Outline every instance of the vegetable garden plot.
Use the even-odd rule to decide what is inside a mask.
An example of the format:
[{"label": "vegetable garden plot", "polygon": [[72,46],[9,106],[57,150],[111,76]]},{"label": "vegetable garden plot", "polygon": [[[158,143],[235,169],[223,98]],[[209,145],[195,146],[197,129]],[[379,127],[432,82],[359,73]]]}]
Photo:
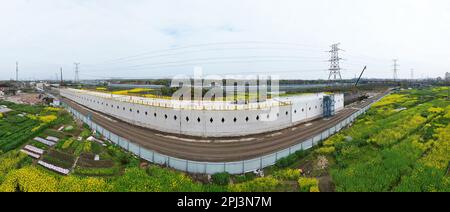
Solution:
[{"label": "vegetable garden plot", "polygon": [[0,151],[6,152],[14,149],[20,146],[26,142],[31,137],[37,133],[32,130],[39,126],[39,121],[23,118],[17,117],[10,119],[8,114],[7,118],[0,119]]},{"label": "vegetable garden plot", "polygon": [[70,168],[72,167],[75,161],[75,157],[72,155],[56,151],[57,150],[52,150],[50,151],[42,157],[42,159],[43,161],[60,167],[69,169]]},{"label": "vegetable garden plot", "polygon": [[98,161],[94,160],[94,156],[95,157],[93,154],[89,154],[83,153],[80,157],[77,163],[78,166],[85,168],[110,168],[114,166],[114,162],[110,160],[100,160]]}]

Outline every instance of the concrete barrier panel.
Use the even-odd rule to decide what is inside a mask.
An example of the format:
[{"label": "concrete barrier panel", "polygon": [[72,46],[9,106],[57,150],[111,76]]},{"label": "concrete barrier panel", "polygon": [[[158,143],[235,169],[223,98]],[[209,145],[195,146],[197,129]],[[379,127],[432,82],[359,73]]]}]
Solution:
[{"label": "concrete barrier panel", "polygon": [[128,151],[129,150],[128,148],[128,144],[129,144],[128,140],[125,139],[121,137],[119,137],[119,146]]},{"label": "concrete barrier panel", "polygon": [[138,156],[140,156],[140,147],[138,145],[131,143],[127,144],[129,145],[129,151]]},{"label": "concrete barrier panel", "polygon": [[179,170],[186,171],[188,170],[188,165],[186,160],[182,160],[174,158],[171,158],[169,163],[169,167]]},{"label": "concrete barrier panel", "polygon": [[291,148],[291,152],[292,154],[298,151],[302,150],[302,144],[301,143],[296,145],[292,147]]},{"label": "concrete barrier panel", "polygon": [[227,163],[226,163],[225,167],[225,171],[231,174],[240,174],[244,172],[242,172],[244,167],[243,163],[245,162],[229,162]]},{"label": "concrete barrier panel", "polygon": [[331,135],[335,133],[336,133],[336,127],[334,126],[330,128],[329,133]]},{"label": "concrete barrier panel", "polygon": [[249,172],[257,170],[261,168],[261,160],[259,159],[255,159],[251,160],[248,160],[244,161],[244,170],[245,172]]},{"label": "concrete barrier panel", "polygon": [[149,162],[153,162],[153,152],[145,149],[143,148],[141,148],[141,153],[140,157]]},{"label": "concrete barrier panel", "polygon": [[207,163],[206,169],[206,173],[208,174],[212,174],[225,172],[225,163]]},{"label": "concrete barrier panel", "polygon": [[155,152],[154,155],[154,163],[156,163],[162,165],[168,165],[168,160],[169,160],[167,156],[160,154]]},{"label": "concrete barrier panel", "polygon": [[289,149],[285,149],[285,150],[280,151],[277,153],[278,159],[284,158],[290,155]]},{"label": "concrete barrier panel", "polygon": [[304,150],[308,150],[308,149],[312,148],[313,144],[313,140],[311,139],[308,140],[303,143],[303,148]]},{"label": "concrete barrier panel", "polygon": [[110,139],[113,143],[118,145],[119,143],[119,136],[116,135],[112,133],[110,133],[110,137],[112,137]]},{"label": "concrete barrier panel", "polygon": [[314,146],[318,144],[321,140],[321,134],[318,135],[314,137],[313,137],[312,141],[312,145]]},{"label": "concrete barrier panel", "polygon": [[262,163],[263,167],[265,167],[273,165],[276,163],[276,155],[274,154],[270,154],[272,155],[269,155],[262,157]]},{"label": "concrete barrier panel", "polygon": [[193,173],[206,173],[206,163],[198,162],[189,161],[188,164],[188,172]]},{"label": "concrete barrier panel", "polygon": [[[321,137],[322,139],[323,140],[327,139],[330,135],[329,131],[327,130],[323,132],[322,133]],[[314,144],[317,145],[317,143]]]}]

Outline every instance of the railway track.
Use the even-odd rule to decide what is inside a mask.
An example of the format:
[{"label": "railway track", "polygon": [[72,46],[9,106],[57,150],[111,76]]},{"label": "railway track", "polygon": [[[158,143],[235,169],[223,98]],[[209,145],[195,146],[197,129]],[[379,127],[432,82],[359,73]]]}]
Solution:
[{"label": "railway track", "polygon": [[[232,142],[228,142],[231,138],[218,139],[216,138],[207,138],[208,142],[190,142],[185,139],[176,138],[178,135],[163,136],[167,134],[153,130],[136,126],[126,123],[104,114],[92,110],[78,104],[68,99],[64,98],[61,100],[84,115],[90,114],[91,120],[108,130],[122,137],[147,149],[166,155],[182,159],[203,162],[231,162],[251,159],[270,154],[290,147],[305,141],[329,128],[334,126],[362,108],[368,105],[384,94],[380,94],[373,98],[345,108],[329,119],[319,119],[308,122],[309,124],[304,123],[285,129],[264,134],[239,137],[240,141]],[[206,138],[198,138],[197,139],[203,140]],[[192,140],[196,138],[188,137]]]}]

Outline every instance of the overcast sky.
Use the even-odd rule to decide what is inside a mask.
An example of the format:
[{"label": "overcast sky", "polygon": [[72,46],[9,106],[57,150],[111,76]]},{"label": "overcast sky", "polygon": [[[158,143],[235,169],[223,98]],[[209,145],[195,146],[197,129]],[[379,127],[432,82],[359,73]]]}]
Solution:
[{"label": "overcast sky", "polygon": [[14,78],[15,62],[20,62],[20,79],[55,79],[59,67],[63,67],[65,79],[74,79],[73,62],[80,62],[80,77],[84,79],[118,77],[138,78],[143,77],[165,77],[183,73],[191,74],[194,66],[202,66],[205,74],[262,73],[278,74],[284,78],[321,79],[328,78],[327,51],[332,43],[340,42],[342,50],[343,78],[350,78],[359,73],[364,65],[368,65],[367,77],[392,78],[392,59],[398,58],[400,65],[399,78],[410,78],[414,68],[414,78],[443,76],[446,71],[450,71],[450,1],[446,0],[281,0],[126,0],[0,0],[0,79]]}]

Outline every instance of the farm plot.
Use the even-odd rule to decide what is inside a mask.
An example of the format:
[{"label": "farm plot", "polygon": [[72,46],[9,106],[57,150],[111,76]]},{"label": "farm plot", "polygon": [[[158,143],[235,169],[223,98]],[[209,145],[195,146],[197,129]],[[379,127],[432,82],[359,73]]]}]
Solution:
[{"label": "farm plot", "polygon": [[68,119],[68,114],[62,111],[47,107],[40,106],[20,105],[9,102],[2,101],[0,104],[5,105],[12,109],[13,111],[3,115],[3,116],[0,120],[0,151],[7,152],[16,149],[21,146],[29,140],[41,134],[45,130]]},{"label": "farm plot", "polygon": [[42,124],[39,121],[30,119],[26,117],[22,117],[15,113],[11,113],[6,115],[0,121],[0,151],[5,152],[15,149],[23,144],[27,141],[32,137],[37,134],[37,130],[34,130]]},{"label": "farm plot", "polygon": [[[446,174],[449,167],[450,155],[450,148],[448,148],[450,132],[450,116],[446,116],[450,111],[449,101],[443,98],[436,98],[440,92],[428,90],[411,90],[392,95],[375,105],[366,116],[356,122],[354,126],[324,142],[324,148],[334,148],[328,156],[337,162],[331,169],[331,175],[337,191],[450,191],[450,179]],[[402,108],[402,111],[396,110],[398,108]]]},{"label": "farm plot", "polygon": [[47,163],[52,164],[59,167],[69,169],[71,169],[74,163],[75,163],[76,157],[72,155],[57,151],[58,150],[49,150],[47,154],[43,155],[42,160],[43,161]]},{"label": "farm plot", "polygon": [[96,161],[95,158],[100,156],[90,153],[82,153],[80,156],[75,169],[75,174],[83,176],[113,176],[119,174],[120,170],[120,167],[115,165],[114,161],[110,160],[106,160],[99,158]]}]

